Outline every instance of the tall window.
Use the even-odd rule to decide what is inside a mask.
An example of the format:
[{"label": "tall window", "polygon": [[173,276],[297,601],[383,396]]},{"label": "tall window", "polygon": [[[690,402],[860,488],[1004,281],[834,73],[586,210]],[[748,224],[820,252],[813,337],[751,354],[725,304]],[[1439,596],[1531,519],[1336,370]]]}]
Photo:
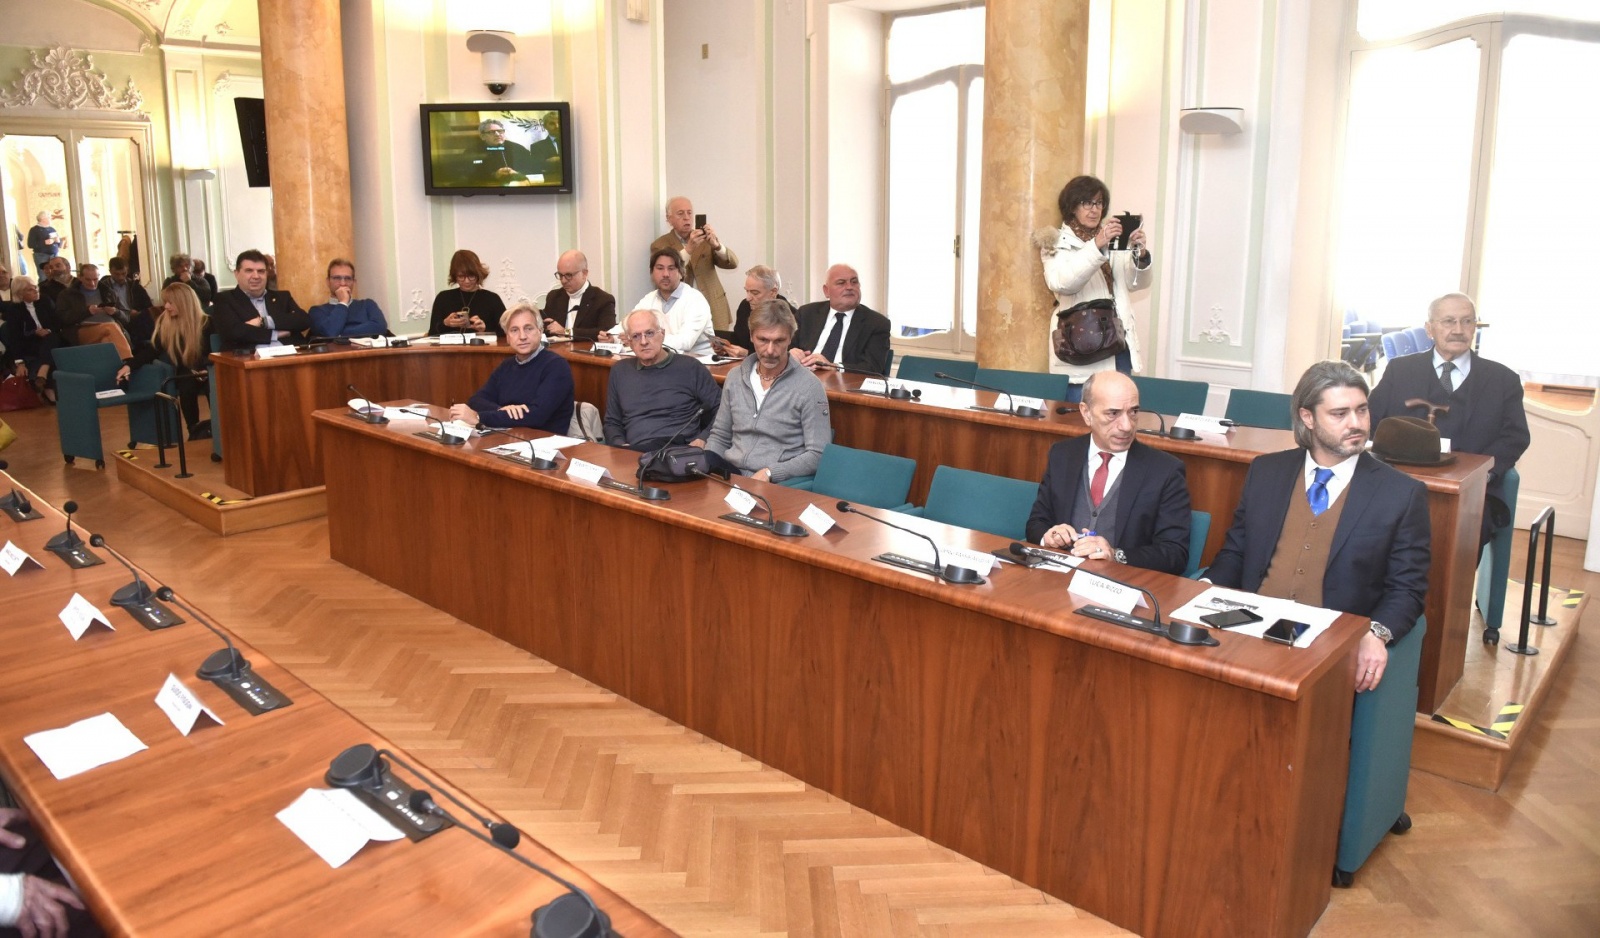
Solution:
[{"label": "tall window", "polygon": [[1335,272],[1336,308],[1393,327],[1419,325],[1431,298],[1457,289],[1476,297],[1480,318],[1493,326],[1481,333],[1481,351],[1534,379],[1600,385],[1600,325],[1581,259],[1600,256],[1600,231],[1586,220],[1600,216],[1600,180],[1591,168],[1600,137],[1600,4],[1578,0],[1357,0],[1342,183],[1338,210],[1340,243]]},{"label": "tall window", "polygon": [[888,86],[888,161],[887,302],[898,346],[969,354],[975,346],[978,200],[980,192],[985,10],[980,6],[893,17],[887,35],[885,60]]}]

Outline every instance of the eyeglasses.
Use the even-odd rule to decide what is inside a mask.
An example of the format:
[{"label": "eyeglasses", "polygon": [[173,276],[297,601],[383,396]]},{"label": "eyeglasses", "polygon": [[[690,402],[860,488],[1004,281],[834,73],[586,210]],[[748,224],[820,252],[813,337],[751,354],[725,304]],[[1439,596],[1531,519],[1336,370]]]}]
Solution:
[{"label": "eyeglasses", "polygon": [[475,273],[465,272],[454,274],[456,281],[469,280],[476,281],[480,279],[479,275]]},{"label": "eyeglasses", "polygon": [[554,275],[558,280],[565,281],[579,277],[584,271],[577,271],[570,273],[565,273],[558,271]]},{"label": "eyeglasses", "polygon": [[1079,202],[1077,207],[1081,209],[1095,209],[1103,211],[1105,208],[1105,202],[1097,200],[1087,200]]},{"label": "eyeglasses", "polygon": [[653,340],[662,334],[658,330],[652,329],[644,331],[631,333],[627,337],[630,341],[635,343]]},{"label": "eyeglasses", "polygon": [[1475,317],[1470,317],[1433,319],[1434,323],[1448,330],[1452,330],[1458,327],[1465,329],[1474,329],[1477,324]]},{"label": "eyeglasses", "polygon": [[355,278],[353,275],[329,275],[327,279],[337,282],[354,282]]}]

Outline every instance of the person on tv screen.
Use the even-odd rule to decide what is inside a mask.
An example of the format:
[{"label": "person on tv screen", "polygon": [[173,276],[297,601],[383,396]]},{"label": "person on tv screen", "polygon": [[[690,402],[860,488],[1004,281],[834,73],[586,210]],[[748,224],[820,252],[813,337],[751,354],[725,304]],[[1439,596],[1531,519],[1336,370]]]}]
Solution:
[{"label": "person on tv screen", "polygon": [[506,121],[490,118],[479,123],[477,138],[459,156],[456,176],[460,180],[458,184],[470,186],[498,186],[528,184],[528,175],[538,173],[534,157],[526,146],[507,138]]},{"label": "person on tv screen", "polygon": [[562,181],[561,129],[559,112],[550,111],[534,121],[532,126],[533,142],[529,148],[532,158],[535,172],[542,176],[542,184],[559,185]]}]

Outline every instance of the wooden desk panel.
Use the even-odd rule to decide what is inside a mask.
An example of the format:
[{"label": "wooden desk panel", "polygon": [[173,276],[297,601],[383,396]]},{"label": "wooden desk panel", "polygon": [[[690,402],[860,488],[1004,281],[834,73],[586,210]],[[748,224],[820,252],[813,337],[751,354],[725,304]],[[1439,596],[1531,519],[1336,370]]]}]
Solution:
[{"label": "wooden desk panel", "polygon": [[[328,463],[330,547],[335,558],[745,753],[1092,912],[1145,934],[1306,933],[1326,903],[1346,769],[1354,650],[1366,623],[1346,615],[1314,648],[1292,650],[1225,633],[1218,649],[1191,649],[1073,615],[1064,575],[1005,567],[985,587],[956,588],[869,561],[885,548],[922,555],[924,542],[853,516],[828,536],[786,540],[719,520],[724,490],[705,482],[675,485],[670,503],[652,504],[482,454],[499,436],[450,449],[410,435],[417,426],[375,427],[326,412],[317,416]],[[1199,591],[1201,585],[1144,571],[1134,575],[1173,605]],[[637,455],[588,443],[570,452],[627,476]],[[993,550],[1003,539],[905,518],[950,543]],[[809,499],[807,493],[745,481],[771,498],[780,517],[794,518]],[[397,490],[474,493],[472,500],[428,499],[397,513],[385,493]],[[473,588],[462,588],[460,558],[471,555]]]},{"label": "wooden desk panel", "polygon": [[[234,641],[260,672],[295,701],[294,707],[250,718],[221,691],[193,676],[194,668],[220,643],[196,623],[149,633],[109,603],[109,594],[128,580],[127,571],[108,557],[105,565],[75,572],[42,550],[44,541],[62,529],[60,515],[34,497],[47,519],[21,525],[0,517],[0,539],[11,539],[47,565],[4,582],[7,649],[0,666],[0,775],[29,810],[43,838],[81,887],[97,919],[113,934],[208,935],[248,931],[264,934],[416,934],[527,935],[531,910],[560,894],[559,887],[457,831],[446,831],[421,843],[370,844],[339,870],[331,869],[274,817],[308,787],[324,788],[323,774],[334,755],[356,742],[388,743],[245,643]],[[65,780],[56,780],[23,741],[23,736],[105,712],[115,713],[150,749]],[[671,933],[526,837],[522,852],[588,889],[627,935]],[[152,701],[167,673],[174,673],[227,723],[180,735]],[[76,590],[107,613],[117,632],[93,631],[75,643],[55,616]]]}]

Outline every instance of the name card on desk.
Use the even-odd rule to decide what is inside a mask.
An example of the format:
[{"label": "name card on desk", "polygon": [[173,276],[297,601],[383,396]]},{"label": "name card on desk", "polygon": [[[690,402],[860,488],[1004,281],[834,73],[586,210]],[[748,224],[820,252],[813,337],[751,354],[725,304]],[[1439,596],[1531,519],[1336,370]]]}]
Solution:
[{"label": "name card on desk", "polygon": [[569,459],[566,474],[570,477],[592,484],[598,484],[601,479],[610,477],[609,471],[604,467],[574,457]]},{"label": "name card on desk", "polygon": [[255,352],[258,359],[268,359],[295,355],[299,349],[292,345],[262,345],[256,347]]},{"label": "name card on desk", "polygon": [[1192,430],[1198,433],[1205,433],[1225,435],[1230,428],[1221,423],[1221,418],[1185,413],[1180,415],[1173,423],[1173,428],[1182,428]]},{"label": "name card on desk", "polygon": [[947,565],[951,564],[973,570],[981,575],[988,576],[996,562],[994,555],[941,544],[939,550],[941,560]]},{"label": "name card on desk", "polygon": [[8,575],[14,576],[28,564],[41,569],[43,565],[33,558],[25,551],[8,540],[0,552],[0,569],[4,569]]},{"label": "name card on desk", "polygon": [[859,390],[866,393],[872,393],[883,394],[887,392],[887,380],[880,378],[866,378],[861,383]]},{"label": "name card on desk", "polygon": [[78,640],[93,625],[98,624],[111,631],[115,630],[103,613],[93,604],[86,600],[79,593],[74,593],[67,606],[57,616],[68,629],[74,640]]},{"label": "name card on desk", "polygon": [[441,334],[438,338],[438,344],[442,346],[445,345],[464,345],[466,341],[465,335],[460,333]]},{"label": "name card on desk", "polygon": [[1045,409],[1045,401],[1041,398],[1018,395],[1011,395],[1010,398],[1013,408],[1020,407],[1031,407],[1041,411]]},{"label": "name card on desk", "polygon": [[350,859],[370,841],[395,841],[404,838],[403,833],[345,789],[308,789],[289,806],[275,816],[331,867],[337,869]]},{"label": "name card on desk", "polygon": [[835,520],[822,509],[811,503],[799,516],[800,522],[819,536],[824,535],[836,525]]},{"label": "name card on desk", "polygon": [[162,709],[182,735],[187,737],[203,715],[219,726],[224,725],[219,716],[201,702],[174,674],[169,673],[154,702]]},{"label": "name card on desk", "polygon": [[471,439],[474,431],[473,427],[459,420],[452,420],[442,424],[442,432],[451,437],[463,440]]},{"label": "name card on desk", "polygon": [[730,488],[723,500],[739,514],[750,515],[758,504],[757,500],[747,492],[738,488]]},{"label": "name card on desk", "polygon": [[1146,606],[1140,591],[1078,569],[1069,584],[1070,594],[1089,603],[1106,607],[1125,614],[1131,614],[1136,607]]}]

